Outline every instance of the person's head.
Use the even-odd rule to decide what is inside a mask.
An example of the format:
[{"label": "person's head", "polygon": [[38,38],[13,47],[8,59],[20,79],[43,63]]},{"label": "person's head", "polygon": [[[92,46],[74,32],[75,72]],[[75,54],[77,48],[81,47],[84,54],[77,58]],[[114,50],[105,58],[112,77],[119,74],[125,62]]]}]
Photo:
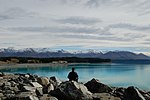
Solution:
[{"label": "person's head", "polygon": [[74,72],[75,68],[72,68],[72,72]]}]

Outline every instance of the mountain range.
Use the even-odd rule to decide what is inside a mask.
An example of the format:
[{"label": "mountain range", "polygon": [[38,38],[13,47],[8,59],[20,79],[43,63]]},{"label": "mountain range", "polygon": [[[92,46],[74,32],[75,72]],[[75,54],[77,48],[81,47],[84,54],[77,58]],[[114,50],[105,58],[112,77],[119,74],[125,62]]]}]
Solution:
[{"label": "mountain range", "polygon": [[132,52],[126,51],[109,51],[105,53],[99,52],[93,50],[89,50],[85,52],[86,51],[80,51],[72,52],[66,51],[62,49],[63,50],[51,51],[50,49],[46,48],[37,49],[29,48],[18,50],[11,48],[7,48],[3,49],[0,49],[0,57],[28,57],[41,58],[45,58],[62,57],[73,57],[90,58],[100,58],[105,59],[122,60],[131,60],[129,59],[137,60],[141,60],[148,59],[149,61],[150,57],[141,53],[137,54]]}]

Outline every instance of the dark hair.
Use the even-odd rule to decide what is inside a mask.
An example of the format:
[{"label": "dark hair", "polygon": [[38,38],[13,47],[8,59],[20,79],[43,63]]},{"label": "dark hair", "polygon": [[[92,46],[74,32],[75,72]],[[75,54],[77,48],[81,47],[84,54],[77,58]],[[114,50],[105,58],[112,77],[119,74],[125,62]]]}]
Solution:
[{"label": "dark hair", "polygon": [[72,70],[73,71],[76,69],[73,67]]}]

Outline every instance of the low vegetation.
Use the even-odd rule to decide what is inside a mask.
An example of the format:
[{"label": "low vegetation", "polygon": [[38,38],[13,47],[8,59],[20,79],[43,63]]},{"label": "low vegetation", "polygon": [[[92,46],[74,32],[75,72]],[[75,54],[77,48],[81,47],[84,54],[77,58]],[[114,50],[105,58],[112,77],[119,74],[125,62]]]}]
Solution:
[{"label": "low vegetation", "polygon": [[67,63],[65,62],[70,63],[100,63],[107,62],[111,62],[111,61],[110,59],[106,59],[94,58],[84,58],[72,57],[68,57],[54,58],[37,58],[23,57],[1,57],[0,59],[0,63],[1,62],[5,63],[4,62],[9,64],[10,63],[47,63],[58,62],[62,62],[60,61]]}]

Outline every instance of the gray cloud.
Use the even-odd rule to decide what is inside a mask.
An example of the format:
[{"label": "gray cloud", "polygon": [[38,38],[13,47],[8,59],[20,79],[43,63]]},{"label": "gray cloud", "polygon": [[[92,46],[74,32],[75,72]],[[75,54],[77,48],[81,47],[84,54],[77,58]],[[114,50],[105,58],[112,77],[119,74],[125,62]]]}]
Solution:
[{"label": "gray cloud", "polygon": [[86,25],[95,24],[101,22],[103,22],[97,18],[89,18],[78,16],[74,16],[72,17],[65,18],[63,19],[59,19],[55,20],[56,22],[63,23],[76,24],[82,24]]},{"label": "gray cloud", "polygon": [[[86,2],[86,5],[90,7],[98,7],[100,4],[99,0],[90,0]],[[103,0],[101,1],[105,1],[107,0]]]},{"label": "gray cloud", "polygon": [[32,17],[36,15],[37,14],[33,12],[29,12],[23,9],[18,7],[13,7],[15,8],[9,8],[9,9],[5,11],[0,13],[0,20],[14,19],[17,18]]},{"label": "gray cloud", "polygon": [[4,15],[0,15],[0,22],[2,20],[11,19],[11,17],[9,16]]},{"label": "gray cloud", "polygon": [[92,28],[86,27],[59,27],[55,26],[57,27],[19,27],[9,28],[7,29],[12,31],[27,32],[44,32],[59,33],[96,33],[100,30],[97,28],[90,27]]},{"label": "gray cloud", "polygon": [[124,33],[124,37],[129,37],[131,39],[142,39],[143,38],[148,36],[143,34],[140,34],[136,33],[138,34],[130,33]]},{"label": "gray cloud", "polygon": [[135,11],[133,12],[138,14],[137,15],[141,16],[145,15],[150,14],[150,1],[148,0],[143,0],[145,1],[139,0],[86,0],[85,6],[87,6],[91,8],[91,7],[93,8],[97,7],[95,8],[102,7],[114,8],[118,7],[116,8],[120,7],[118,8],[123,9],[128,12],[132,12]]},{"label": "gray cloud", "polygon": [[58,36],[66,38],[72,38],[77,39],[81,39],[94,40],[99,40],[112,41],[120,41],[127,42],[135,40],[130,38],[126,37],[128,38],[124,38],[113,36],[104,36],[98,35],[96,36],[92,35],[78,34],[65,34],[61,35],[58,35]]},{"label": "gray cloud", "polygon": [[150,13],[150,1],[148,0],[146,0],[138,4],[136,8],[133,9],[137,9],[139,12],[138,16],[139,14],[141,16],[146,15]]},{"label": "gray cloud", "polygon": [[136,0],[88,0],[85,5],[91,7],[97,7],[107,5],[114,6],[118,5],[119,6],[123,5],[122,6],[126,5],[130,5],[128,4],[135,2],[133,1],[138,1]]},{"label": "gray cloud", "polygon": [[150,25],[144,26],[140,26],[129,24],[124,23],[120,23],[118,24],[114,24],[107,26],[110,28],[121,28],[133,30],[141,31],[145,31],[150,30]]}]

